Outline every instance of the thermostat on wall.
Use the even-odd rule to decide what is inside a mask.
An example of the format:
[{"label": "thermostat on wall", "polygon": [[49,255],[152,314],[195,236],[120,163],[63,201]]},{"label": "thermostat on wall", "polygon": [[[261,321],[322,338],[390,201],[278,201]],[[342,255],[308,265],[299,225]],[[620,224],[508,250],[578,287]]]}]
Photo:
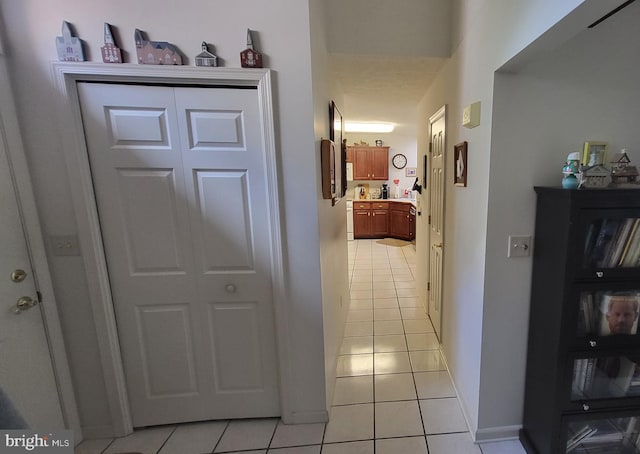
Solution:
[{"label": "thermostat on wall", "polygon": [[467,106],[463,109],[462,122],[462,126],[469,128],[473,128],[480,125],[480,111],[481,105],[480,100]]}]

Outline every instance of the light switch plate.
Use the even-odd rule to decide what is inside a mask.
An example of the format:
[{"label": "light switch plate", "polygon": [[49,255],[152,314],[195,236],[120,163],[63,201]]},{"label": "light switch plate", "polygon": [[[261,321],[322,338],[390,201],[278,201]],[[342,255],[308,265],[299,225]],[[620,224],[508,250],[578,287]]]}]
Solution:
[{"label": "light switch plate", "polygon": [[468,128],[472,128],[476,127],[480,125],[481,102],[478,101],[467,106],[463,108],[462,122],[462,126]]},{"label": "light switch plate", "polygon": [[80,254],[78,238],[76,235],[58,235],[50,237],[50,244],[53,256],[79,256]]},{"label": "light switch plate", "polygon": [[509,235],[508,252],[507,258],[524,257],[529,257],[531,254],[531,236],[527,235]]}]

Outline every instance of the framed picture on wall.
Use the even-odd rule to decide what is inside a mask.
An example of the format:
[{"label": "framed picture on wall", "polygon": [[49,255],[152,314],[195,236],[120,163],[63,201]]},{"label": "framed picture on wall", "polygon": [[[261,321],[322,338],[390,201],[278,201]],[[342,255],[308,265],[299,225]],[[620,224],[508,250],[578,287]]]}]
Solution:
[{"label": "framed picture on wall", "polygon": [[332,204],[335,205],[346,193],[347,186],[346,169],[346,146],[343,140],[343,118],[334,101],[331,101],[329,111],[330,129],[329,139],[334,143],[336,163],[335,184],[336,184],[335,193]]},{"label": "framed picture on wall", "polygon": [[417,168],[413,167],[407,167],[405,170],[405,176],[408,177],[415,177],[417,173]]},{"label": "framed picture on wall", "polygon": [[466,187],[467,185],[468,164],[467,159],[467,142],[465,141],[454,145],[454,182],[455,186]]}]

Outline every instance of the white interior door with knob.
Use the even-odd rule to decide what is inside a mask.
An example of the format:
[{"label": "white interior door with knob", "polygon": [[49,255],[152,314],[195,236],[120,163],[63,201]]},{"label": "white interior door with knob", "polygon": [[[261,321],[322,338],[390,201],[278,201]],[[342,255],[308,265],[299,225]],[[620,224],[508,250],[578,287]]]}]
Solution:
[{"label": "white interior door with knob", "polygon": [[[19,416],[10,416],[7,408],[0,401],[0,429],[21,428],[22,420],[31,430],[64,430],[64,422],[41,307],[38,303],[35,283],[18,204],[14,176],[6,147],[5,123],[3,116],[5,105],[0,111],[0,301],[0,388]],[[6,99],[2,96],[0,100],[5,103]]]},{"label": "white interior door with knob", "polygon": [[431,177],[430,200],[430,215],[431,219],[429,237],[429,277],[430,289],[428,293],[428,312],[438,339],[442,342],[441,324],[442,326],[443,278],[444,234],[445,177],[445,151],[446,141],[445,106],[430,118],[430,144],[431,154],[430,173]]},{"label": "white interior door with knob", "polygon": [[275,416],[280,415],[273,305],[271,287],[271,256],[265,159],[256,89],[153,86],[79,83],[79,95],[112,292],[134,427],[210,419]]}]

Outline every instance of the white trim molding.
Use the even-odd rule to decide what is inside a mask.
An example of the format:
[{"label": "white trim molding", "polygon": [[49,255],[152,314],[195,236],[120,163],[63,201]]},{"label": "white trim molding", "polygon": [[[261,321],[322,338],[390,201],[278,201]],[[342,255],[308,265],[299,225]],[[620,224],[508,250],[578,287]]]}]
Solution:
[{"label": "white trim molding", "polygon": [[157,66],[149,65],[52,62],[52,74],[59,92],[59,110],[63,114],[58,116],[66,163],[70,178],[74,183],[72,193],[82,257],[85,265],[101,359],[109,402],[114,436],[123,436],[132,432],[132,425],[107,268],[83,128],[76,83],[86,81],[148,84],[159,83],[172,85],[231,86],[256,87],[258,94],[269,196],[269,230],[271,241],[273,295],[279,363],[281,417],[286,422],[297,420],[292,411],[291,377],[289,344],[289,299],[286,291],[281,226],[276,147],[275,142],[271,79],[271,73],[269,69],[206,68],[182,66]]},{"label": "white trim molding", "polygon": [[[5,57],[0,60],[0,76],[6,81],[0,84],[0,140],[5,142],[6,150],[14,180],[30,263],[34,271],[34,282],[43,299],[41,310],[55,378],[65,427],[73,431],[75,440],[82,439],[82,435],[69,364],[49,267],[46,256],[45,247],[32,184],[15,108],[15,104],[9,81]],[[2,51],[0,42],[0,56]]]},{"label": "white trim molding", "polygon": [[506,426],[478,429],[475,433],[474,439],[476,443],[483,443],[505,441],[519,439],[519,432],[522,427],[521,425],[514,425],[510,426]]}]

